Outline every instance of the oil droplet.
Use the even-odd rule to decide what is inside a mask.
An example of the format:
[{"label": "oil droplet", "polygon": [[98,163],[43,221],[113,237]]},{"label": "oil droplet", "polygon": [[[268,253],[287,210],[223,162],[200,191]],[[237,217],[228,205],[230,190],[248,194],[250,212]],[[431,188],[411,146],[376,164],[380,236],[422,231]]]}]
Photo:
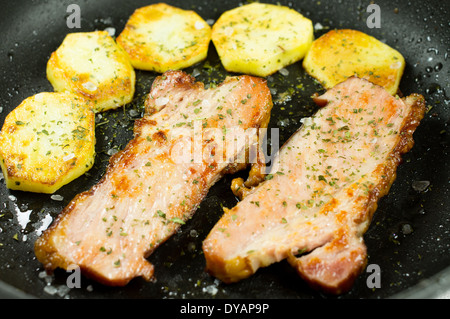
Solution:
[{"label": "oil droplet", "polygon": [[411,225],[409,224],[403,224],[401,228],[402,233],[405,235],[411,234],[413,231],[413,229]]},{"label": "oil droplet", "polygon": [[36,233],[39,237],[42,233],[42,232],[46,230],[53,220],[53,219],[50,214],[48,214],[41,220],[41,224],[40,227],[36,229]]},{"label": "oil droplet", "polygon": [[429,48],[428,47],[427,52],[434,52],[436,56],[437,55],[439,54],[439,50],[436,48]]},{"label": "oil droplet", "polygon": [[433,94],[438,93],[436,94],[444,93],[442,89],[439,84],[435,83],[431,83],[427,89],[425,90],[427,94]]},{"label": "oil droplet", "polygon": [[32,212],[32,210],[27,210],[23,212],[16,206],[15,208],[16,214],[17,219],[19,224],[22,228],[22,230],[24,230],[29,222],[30,220],[30,215]]},{"label": "oil droplet", "polygon": [[443,64],[439,62],[439,63],[436,64],[434,68],[435,71],[437,72],[441,70],[443,68]]},{"label": "oil droplet", "polygon": [[12,50],[10,50],[7,54],[9,61],[12,62],[13,60],[14,55],[14,51]]},{"label": "oil droplet", "polygon": [[193,228],[190,232],[190,236],[195,238],[198,237],[198,232],[194,229]]},{"label": "oil droplet", "polygon": [[389,237],[389,240],[393,243],[397,245],[400,245],[398,233],[397,235],[397,232],[392,232]]},{"label": "oil droplet", "polygon": [[418,192],[422,192],[426,191],[430,184],[430,181],[413,181],[412,186],[413,189]]},{"label": "oil droplet", "polygon": [[187,250],[192,253],[193,252],[195,252],[196,248],[196,246],[194,242],[190,242],[188,245]]}]

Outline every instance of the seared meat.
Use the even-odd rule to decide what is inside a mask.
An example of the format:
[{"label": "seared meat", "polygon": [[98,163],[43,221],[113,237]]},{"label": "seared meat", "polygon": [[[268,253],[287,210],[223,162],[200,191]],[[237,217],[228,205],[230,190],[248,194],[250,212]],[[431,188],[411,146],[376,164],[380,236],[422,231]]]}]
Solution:
[{"label": "seared meat", "polygon": [[404,99],[392,96],[381,87],[353,76],[314,100],[323,107],[313,117],[304,119],[302,126],[283,146],[279,151],[277,164],[259,185],[242,193],[246,196],[233,209],[226,209],[224,214],[204,241],[203,246],[208,272],[227,283],[235,282],[252,275],[259,267],[263,267],[286,258],[305,280],[315,287],[330,293],[339,294],[349,289],[366,264],[367,254],[363,236],[369,225],[379,199],[387,193],[396,176],[396,169],[401,160],[401,156],[413,146],[413,133],[423,116],[425,108],[424,97],[414,94]]},{"label": "seared meat", "polygon": [[[106,173],[100,182],[88,191],[78,195],[63,211],[54,223],[35,243],[35,252],[38,259],[47,269],[64,268],[79,266],[85,274],[107,285],[125,285],[135,277],[141,276],[150,281],[155,269],[145,258],[191,217],[211,186],[224,174],[244,168],[249,159],[245,154],[252,145],[248,143],[234,143],[235,135],[228,133],[236,128],[243,130],[267,126],[272,105],[270,92],[264,80],[249,76],[229,77],[218,87],[205,90],[202,83],[194,83],[194,78],[180,71],[170,71],[157,78],[146,101],[146,115],[135,123],[135,137],[124,149],[112,157]],[[249,143],[258,143],[257,130]]]}]

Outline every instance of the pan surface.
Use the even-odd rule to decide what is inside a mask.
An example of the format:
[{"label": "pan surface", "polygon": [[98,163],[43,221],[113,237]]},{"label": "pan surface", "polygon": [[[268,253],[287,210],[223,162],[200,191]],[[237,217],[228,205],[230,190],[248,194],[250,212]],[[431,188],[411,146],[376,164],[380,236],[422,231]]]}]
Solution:
[{"label": "pan surface", "polygon": [[[374,1],[381,9],[381,28],[369,28],[366,22],[371,13],[366,10],[371,1],[303,1],[272,1],[292,7],[313,21],[316,38],[333,28],[351,28],[370,34],[398,50],[404,55],[407,64],[400,86],[403,94],[419,93],[425,96],[428,108],[426,115],[414,135],[415,145],[397,170],[397,178],[388,195],[381,199],[372,223],[364,237],[369,253],[368,263],[379,265],[381,288],[368,288],[367,281],[370,273],[362,273],[351,291],[337,298],[437,297],[448,294],[450,257],[450,165],[449,161],[450,141],[450,77],[448,59],[450,52],[450,3],[446,1]],[[79,298],[323,298],[329,297],[310,289],[284,261],[259,270],[251,277],[233,285],[224,285],[205,273],[201,243],[221,215],[222,206],[231,207],[237,202],[229,187],[234,176],[226,176],[213,187],[192,219],[148,258],[155,266],[156,283],[151,283],[137,278],[122,288],[105,287],[82,276],[80,288],[67,288],[68,273],[60,269],[48,277],[34,256],[33,245],[39,234],[76,194],[86,190],[100,180],[111,154],[123,148],[131,138],[134,120],[142,116],[144,100],[157,73],[137,71],[136,97],[126,108],[104,113],[101,121],[109,120],[108,124],[97,126],[96,163],[89,172],[56,192],[57,196],[11,191],[5,187],[4,180],[0,184],[0,297]],[[109,28],[118,35],[135,9],[153,2],[136,0],[124,1],[97,0],[29,1],[4,1],[0,15],[0,126],[6,115],[24,99],[36,93],[53,90],[46,78],[46,64],[50,55],[60,44],[67,33]],[[298,62],[286,68],[288,75],[277,73],[267,79],[275,102],[269,127],[280,129],[280,145],[300,126],[300,119],[313,114],[316,108],[310,96],[324,89],[306,74]],[[216,21],[223,12],[241,5],[240,1],[185,0],[166,2],[179,7],[194,10],[210,22]],[[220,83],[226,75],[212,43],[207,60],[185,70],[205,83]],[[70,14],[67,9],[70,4],[78,4],[81,14],[81,28],[69,29],[66,22]],[[243,177],[247,172],[236,174]],[[418,185],[428,186],[421,190]]]}]

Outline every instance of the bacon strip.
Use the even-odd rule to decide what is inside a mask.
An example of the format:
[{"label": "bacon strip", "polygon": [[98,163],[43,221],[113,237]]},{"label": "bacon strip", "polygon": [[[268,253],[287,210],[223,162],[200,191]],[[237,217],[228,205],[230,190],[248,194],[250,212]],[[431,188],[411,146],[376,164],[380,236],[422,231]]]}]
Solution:
[{"label": "bacon strip", "polygon": [[106,173],[100,182],[89,190],[75,197],[53,224],[35,243],[35,252],[38,259],[49,270],[79,266],[84,274],[93,278],[106,285],[122,286],[139,275],[150,281],[154,274],[154,267],[145,259],[191,217],[211,186],[223,175],[246,167],[249,158],[244,156],[250,145],[241,143],[226,153],[236,136],[225,133],[233,128],[246,129],[267,127],[272,105],[271,95],[264,79],[249,76],[229,77],[218,87],[205,90],[202,83],[195,83],[194,78],[180,71],[170,71],[156,79],[146,102],[146,115],[135,123],[135,137],[124,149],[112,157]]},{"label": "bacon strip", "polygon": [[302,126],[279,151],[277,164],[261,184],[244,192],[245,196],[234,208],[228,208],[202,244],[209,273],[227,283],[238,281],[251,275],[259,268],[286,259],[310,285],[329,293],[339,294],[350,289],[354,281],[366,265],[367,254],[363,236],[369,225],[379,199],[387,193],[396,176],[396,170],[401,161],[401,156],[413,146],[413,133],[424,115],[425,101],[421,95],[414,94],[404,99],[393,97],[381,87],[353,76],[314,100],[323,107],[311,118],[304,119]]}]

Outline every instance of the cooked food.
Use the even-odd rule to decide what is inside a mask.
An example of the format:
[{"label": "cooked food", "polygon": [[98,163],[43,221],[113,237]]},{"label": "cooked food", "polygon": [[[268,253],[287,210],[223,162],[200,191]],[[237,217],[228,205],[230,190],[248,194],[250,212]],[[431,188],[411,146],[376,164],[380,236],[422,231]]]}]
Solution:
[{"label": "cooked food", "polygon": [[314,38],[312,22],[296,11],[285,6],[254,2],[228,11],[222,14],[213,27],[212,34],[212,40],[217,50],[224,68],[229,72],[244,73],[264,77],[272,74],[286,66],[301,60],[309,48]]},{"label": "cooked food", "polygon": [[[156,79],[146,101],[146,113],[142,119],[136,121],[134,139],[121,151],[112,157],[106,173],[102,180],[90,190],[77,196],[63,211],[55,222],[35,243],[36,258],[48,269],[59,267],[67,269],[70,265],[78,265],[84,273],[107,285],[124,285],[135,277],[141,276],[149,280],[153,277],[154,267],[145,258],[191,217],[211,186],[224,174],[236,171],[246,166],[246,153],[252,145],[239,143],[236,147],[227,147],[235,142],[236,134],[227,134],[234,128],[244,129],[266,127],[268,123],[272,105],[271,96],[265,80],[249,76],[229,77],[219,86],[205,90],[202,83],[194,83],[195,79],[180,71],[169,71]],[[232,150],[224,152],[224,148]]]},{"label": "cooked food", "polygon": [[44,92],[28,98],[7,115],[0,134],[0,163],[7,187],[14,190],[18,190],[42,193],[53,193],[60,188],[83,174],[91,168],[94,162],[95,152],[95,123],[94,112],[90,106],[90,102],[77,95],[69,93]]},{"label": "cooked food", "polygon": [[123,31],[117,38],[117,42],[128,54],[134,67],[139,69],[158,72],[162,73],[169,70],[177,70],[189,67],[206,58],[211,38],[211,27],[194,11],[180,9],[163,3],[159,3],[136,9],[130,17]]},{"label": "cooked food", "polygon": [[52,53],[47,65],[47,77],[57,92],[67,91],[79,94],[93,102],[94,111],[99,112],[120,107],[132,101],[135,90],[135,72],[125,52],[117,45],[112,37],[105,31],[95,31],[93,32],[81,32],[68,34],[58,49]]},{"label": "cooked food", "polygon": [[332,30],[315,40],[303,61],[303,66],[308,73],[319,81],[327,90],[351,76],[357,76],[368,80],[385,88],[390,94],[395,95],[398,91],[399,84],[405,67],[405,61],[402,55],[396,50],[385,44],[373,37],[359,31],[347,29],[341,30]]},{"label": "cooked food", "polygon": [[302,127],[293,135],[279,151],[275,166],[262,183],[246,192],[244,198],[234,208],[226,209],[223,216],[214,227],[203,243],[203,248],[208,272],[227,283],[238,281],[251,275],[259,268],[286,259],[310,285],[326,292],[339,294],[350,288],[355,279],[365,266],[367,257],[363,236],[369,225],[379,199],[387,193],[396,176],[396,170],[401,160],[401,156],[413,146],[413,133],[424,115],[425,103],[421,95],[413,94],[403,99],[393,97],[382,87],[356,77],[351,77],[315,99],[319,105],[325,105],[313,117],[304,119]]}]

